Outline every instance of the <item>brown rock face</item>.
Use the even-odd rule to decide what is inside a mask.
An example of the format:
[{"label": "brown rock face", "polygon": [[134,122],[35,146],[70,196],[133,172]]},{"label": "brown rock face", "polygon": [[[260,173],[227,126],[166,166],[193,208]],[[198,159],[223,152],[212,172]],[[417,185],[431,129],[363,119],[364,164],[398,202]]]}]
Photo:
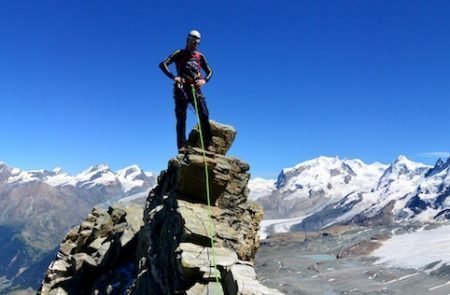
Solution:
[{"label": "brown rock face", "polygon": [[[247,202],[249,174],[249,165],[239,159],[224,156],[235,137],[235,130],[228,126],[212,123],[216,153],[206,152],[198,148],[190,148],[188,155],[178,155],[169,161],[168,169],[160,173],[157,186],[149,193],[143,215],[143,225],[136,236],[126,232],[127,225],[122,225],[123,214],[115,211],[106,214],[95,212],[69,234],[63,243],[58,258],[50,267],[41,290],[41,294],[70,294],[75,286],[85,286],[81,294],[87,293],[100,294],[228,294],[282,294],[259,284],[252,263],[259,246],[258,228],[263,216],[262,207],[254,203]],[[135,240],[133,249],[128,248],[127,253],[133,253],[133,260],[122,251]],[[190,141],[195,142],[195,132],[191,132]],[[206,187],[209,183],[209,203]]]},{"label": "brown rock face", "polygon": [[169,162],[169,171],[173,171],[175,187],[179,198],[203,203],[207,203],[205,168],[205,159],[207,168],[210,194],[210,200],[212,205],[217,205],[221,207],[230,207],[237,205],[246,201],[248,194],[247,184],[250,177],[248,172],[249,168],[248,164],[235,158],[230,158],[217,154],[206,152],[206,157],[203,157],[202,150],[195,148],[187,155],[178,155]]}]

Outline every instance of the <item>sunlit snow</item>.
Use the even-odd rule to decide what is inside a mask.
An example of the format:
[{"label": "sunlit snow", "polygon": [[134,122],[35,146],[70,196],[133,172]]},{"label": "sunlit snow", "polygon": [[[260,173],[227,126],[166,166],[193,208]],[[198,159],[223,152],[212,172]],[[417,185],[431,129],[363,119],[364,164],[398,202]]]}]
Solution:
[{"label": "sunlit snow", "polygon": [[450,226],[444,226],[429,230],[423,230],[411,233],[394,236],[388,240],[384,241],[382,246],[371,254],[380,258],[374,264],[386,264],[393,267],[421,269],[432,263],[439,262],[439,265],[446,264],[450,264]]}]

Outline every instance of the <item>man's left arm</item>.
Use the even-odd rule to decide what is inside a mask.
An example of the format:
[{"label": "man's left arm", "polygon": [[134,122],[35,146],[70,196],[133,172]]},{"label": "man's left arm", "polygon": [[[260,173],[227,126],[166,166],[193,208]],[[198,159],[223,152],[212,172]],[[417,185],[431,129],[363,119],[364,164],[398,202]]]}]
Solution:
[{"label": "man's left arm", "polygon": [[201,67],[205,72],[206,76],[204,78],[205,82],[207,82],[211,79],[213,72],[206,59],[202,53],[200,61],[201,63]]}]

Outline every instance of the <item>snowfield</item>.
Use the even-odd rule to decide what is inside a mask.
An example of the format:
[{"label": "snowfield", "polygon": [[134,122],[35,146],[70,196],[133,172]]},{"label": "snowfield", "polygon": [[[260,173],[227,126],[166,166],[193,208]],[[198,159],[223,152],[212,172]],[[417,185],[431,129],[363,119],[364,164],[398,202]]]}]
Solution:
[{"label": "snowfield", "polygon": [[388,240],[383,242],[382,246],[370,254],[379,258],[374,264],[386,264],[392,267],[420,269],[424,268],[432,263],[438,263],[431,269],[436,269],[446,264],[450,264],[450,225],[446,225],[441,227],[429,230],[420,230],[416,232],[394,236]]}]

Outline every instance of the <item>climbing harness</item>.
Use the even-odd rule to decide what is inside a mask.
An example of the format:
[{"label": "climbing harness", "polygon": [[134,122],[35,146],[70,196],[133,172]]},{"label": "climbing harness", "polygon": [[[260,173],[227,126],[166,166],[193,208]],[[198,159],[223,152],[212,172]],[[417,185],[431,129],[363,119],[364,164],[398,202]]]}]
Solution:
[{"label": "climbing harness", "polygon": [[[211,250],[213,261],[213,266],[214,270],[218,272],[216,261],[214,246],[214,238],[215,234],[214,227],[212,220],[211,204],[209,186],[209,178],[208,173],[207,160],[206,156],[202,130],[198,108],[196,92],[194,83],[191,87],[192,94],[199,128],[201,148],[205,165],[205,174],[206,192],[208,208],[209,232],[211,243]],[[218,275],[215,275],[218,290],[218,294],[222,294],[219,288],[219,279]]]}]

